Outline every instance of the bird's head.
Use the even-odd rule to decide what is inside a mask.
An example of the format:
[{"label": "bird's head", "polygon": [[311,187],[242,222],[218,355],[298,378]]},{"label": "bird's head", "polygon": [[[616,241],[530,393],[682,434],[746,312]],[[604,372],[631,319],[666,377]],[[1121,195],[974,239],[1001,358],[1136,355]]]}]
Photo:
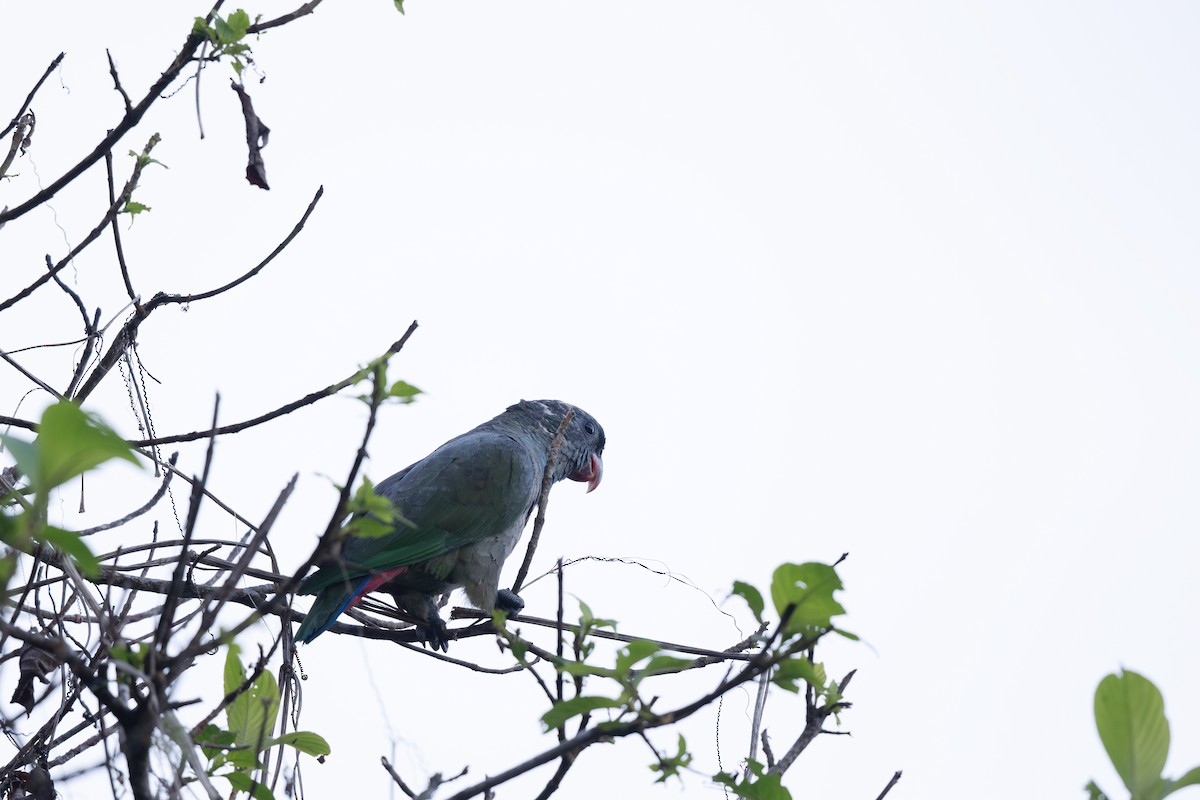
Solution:
[{"label": "bird's head", "polygon": [[569,411],[574,413],[564,435],[562,446],[557,457],[554,473],[555,482],[564,478],[579,482],[586,482],[590,493],[600,484],[603,472],[602,454],[606,443],[604,430],[594,417],[576,406],[557,400],[542,400],[530,401],[522,400],[507,411],[529,415],[540,429],[545,432],[551,441]]}]

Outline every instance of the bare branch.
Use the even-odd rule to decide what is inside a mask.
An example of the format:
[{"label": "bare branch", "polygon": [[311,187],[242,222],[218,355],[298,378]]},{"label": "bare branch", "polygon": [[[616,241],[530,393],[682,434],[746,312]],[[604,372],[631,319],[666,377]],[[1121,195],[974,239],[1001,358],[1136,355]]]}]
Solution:
[{"label": "bare branch", "polygon": [[[136,305],[139,300],[132,286],[121,240],[119,226],[115,215],[111,223],[115,250],[120,271],[128,297]],[[109,202],[111,206],[116,204],[115,185],[113,170],[113,160],[111,151],[104,154]]]},{"label": "bare branch", "polygon": [[[106,47],[106,55],[109,66],[109,71],[114,83],[114,88],[121,96],[123,100],[126,114],[132,113],[133,109],[131,101],[120,81],[115,64],[110,51]],[[112,153],[106,153],[106,158],[110,158]]]},{"label": "bare branch", "polygon": [[538,510],[530,540],[523,561],[512,586],[512,592],[517,595],[525,580],[545,522],[545,513],[550,490],[553,484],[553,467],[558,454],[562,446],[567,428],[574,415],[574,410],[568,410],[554,435],[544,470],[538,504]]},{"label": "bare branch", "polygon": [[[653,639],[648,637],[633,636],[600,629],[591,629],[589,635],[621,642],[652,641],[661,648],[677,652],[717,658],[721,660],[753,661],[759,654],[744,654],[735,650],[719,651]],[[551,628],[559,628],[557,621],[522,615],[509,615],[509,621],[524,623]],[[490,619],[490,614],[473,609],[454,608],[451,613],[451,619]],[[491,630],[480,628],[477,634],[467,633],[475,628],[451,632],[452,638],[464,638],[470,635],[491,634]],[[575,624],[562,624],[561,630],[577,633],[581,629]]]},{"label": "bare branch", "polygon": [[[132,445],[141,447],[191,441],[204,438],[240,432],[249,428],[265,423],[323,399],[333,396],[343,390],[360,382],[364,376],[364,370],[358,370],[352,375],[343,380],[316,391],[267,413],[246,421],[210,430],[139,440],[129,441]],[[396,354],[415,330],[418,324],[414,321],[404,335],[387,350],[380,358],[387,358]]]},{"label": "bare branch", "polygon": [[4,350],[0,349],[0,359],[2,359],[28,379],[53,396],[58,399],[62,399],[62,395],[16,361]]},{"label": "bare branch", "polygon": [[[154,638],[154,646],[149,655],[150,661],[150,671],[154,673],[154,661],[160,653],[165,656],[171,629],[175,621],[175,614],[179,598],[178,591],[184,586],[187,563],[185,559],[180,559],[176,566],[169,590],[164,601],[162,614]],[[193,536],[201,502],[203,498],[202,488],[207,482],[210,473],[215,447],[215,437],[209,442],[201,475],[193,484],[185,528],[183,548],[185,551]],[[220,404],[219,394],[215,399],[213,413],[213,426],[215,426]]]},{"label": "bare branch", "polygon": [[[136,164],[130,178],[117,201],[111,205],[99,224],[91,231],[62,259],[47,273],[42,275],[31,284],[12,297],[0,303],[0,313],[29,296],[34,291],[47,282],[67,265],[84,249],[92,243],[119,212],[122,204],[127,201],[136,187],[142,170],[149,161],[149,154],[159,140],[158,134],[154,134],[148,142]],[[0,225],[8,219],[4,213],[0,213]]]},{"label": "bare branch", "polygon": [[68,397],[72,397],[89,364],[96,342],[100,341],[101,335],[98,326],[101,315],[101,309],[97,308],[89,329],[84,349],[68,387],[64,394]]},{"label": "bare branch", "polygon": [[26,97],[24,101],[8,125],[0,132],[0,136],[3,136],[17,127],[21,118],[32,101],[33,98],[50,75],[59,65],[65,56],[65,52],[60,52],[52,61],[43,74]]},{"label": "bare branch", "polygon": [[402,791],[410,798],[415,799],[417,795],[409,788],[393,767],[386,757],[381,757],[381,761],[382,765]]},{"label": "bare branch", "polygon": [[202,35],[192,32],[187,36],[177,56],[151,87],[145,96],[88,155],[45,188],[17,207],[0,212],[0,225],[18,218],[53,197],[104,156],[121,138],[138,124],[149,108],[195,54],[196,50],[205,39]]},{"label": "bare branch", "polygon": [[623,722],[611,722],[602,727],[591,727],[511,768],[488,778],[451,796],[448,800],[465,800],[483,793],[539,766],[568,754],[574,755],[598,741],[613,739],[676,723],[689,717],[729,691],[756,677],[763,671],[798,651],[812,646],[819,636],[792,645],[769,657],[764,654],[757,655],[737,674],[723,681],[714,689],[693,702],[672,711]]},{"label": "bare branch", "polygon": [[893,775],[883,790],[875,800],[883,800],[890,791],[898,782],[902,776],[902,771],[897,770]]},{"label": "bare branch", "polygon": [[[145,306],[136,306],[133,314],[117,334],[112,344],[77,395],[80,400],[87,397],[117,362],[130,344],[136,340],[138,328],[151,312],[159,307],[170,304],[185,304],[209,298],[234,288],[257,274],[269,263],[298,235],[323,193],[323,186],[317,192],[299,221],[285,239],[264,259],[255,267],[235,280],[216,289],[193,295],[169,295],[160,291]],[[132,190],[127,186],[126,195]],[[0,304],[0,312],[6,307]]]},{"label": "bare branch", "polygon": [[[149,511],[166,494],[174,472],[170,470],[164,470],[164,477],[158,488],[149,501],[139,508],[114,521],[78,531],[78,536],[87,536],[124,525]],[[170,466],[175,466],[179,455],[177,451],[169,457]]]},{"label": "bare branch", "polygon": [[284,25],[300,17],[313,13],[323,0],[311,0],[302,5],[294,11],[271,20],[250,25],[247,29],[247,34],[256,34],[261,33],[272,28]]}]

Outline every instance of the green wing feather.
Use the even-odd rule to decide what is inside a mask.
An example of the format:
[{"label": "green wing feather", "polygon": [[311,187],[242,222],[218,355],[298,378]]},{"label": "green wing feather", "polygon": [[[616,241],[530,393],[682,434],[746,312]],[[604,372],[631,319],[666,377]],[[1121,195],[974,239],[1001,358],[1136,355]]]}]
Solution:
[{"label": "green wing feather", "polygon": [[301,593],[310,594],[338,583],[353,583],[369,574],[425,562],[524,523],[537,498],[545,456],[510,432],[476,429],[446,443],[428,457],[378,484],[374,491],[392,501],[398,513],[416,527],[398,523],[392,533],[373,538],[351,537],[344,542],[340,563],[326,565],[308,577],[300,588]]}]

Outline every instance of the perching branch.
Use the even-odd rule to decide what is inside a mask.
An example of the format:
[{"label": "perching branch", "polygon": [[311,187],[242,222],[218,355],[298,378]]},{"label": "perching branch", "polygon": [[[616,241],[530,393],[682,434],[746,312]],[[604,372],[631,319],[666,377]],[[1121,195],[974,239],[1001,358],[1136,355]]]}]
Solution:
[{"label": "perching branch", "polygon": [[553,483],[553,471],[555,462],[563,443],[568,426],[574,415],[574,410],[568,410],[556,431],[548,455],[546,465],[544,469],[534,525],[524,558],[512,585],[512,592],[518,595],[528,573],[545,521],[545,510],[548,503],[549,493]]}]

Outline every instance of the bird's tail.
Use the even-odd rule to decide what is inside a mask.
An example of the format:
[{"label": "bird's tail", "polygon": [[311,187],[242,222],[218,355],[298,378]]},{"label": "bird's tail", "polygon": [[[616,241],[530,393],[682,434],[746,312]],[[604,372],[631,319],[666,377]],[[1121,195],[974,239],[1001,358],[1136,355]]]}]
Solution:
[{"label": "bird's tail", "polygon": [[365,576],[355,583],[338,582],[323,589],[318,593],[312,606],[296,633],[296,638],[304,643],[308,643],[332,626],[339,615],[355,604],[365,595],[379,588],[389,581],[408,570],[406,566],[402,566],[371,575]]},{"label": "bird's tail", "polygon": [[362,590],[370,580],[370,575],[360,580],[357,586],[338,583],[328,587],[318,593],[314,602],[294,636],[303,643],[309,643],[332,626],[339,615],[353,604],[363,594]]}]

